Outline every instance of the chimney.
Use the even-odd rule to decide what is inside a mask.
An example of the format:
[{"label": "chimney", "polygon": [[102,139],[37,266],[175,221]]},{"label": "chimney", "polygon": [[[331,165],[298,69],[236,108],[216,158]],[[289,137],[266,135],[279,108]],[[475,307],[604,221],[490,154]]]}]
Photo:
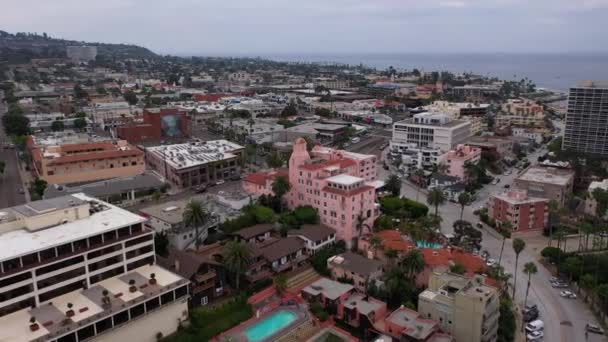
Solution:
[{"label": "chimney", "polygon": [[178,272],[180,271],[180,262],[177,258],[174,262],[174,269],[177,273]]}]

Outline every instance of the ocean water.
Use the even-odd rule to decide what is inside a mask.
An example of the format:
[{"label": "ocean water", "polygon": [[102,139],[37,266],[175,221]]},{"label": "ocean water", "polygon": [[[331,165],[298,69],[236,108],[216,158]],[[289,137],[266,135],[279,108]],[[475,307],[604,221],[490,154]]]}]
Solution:
[{"label": "ocean water", "polygon": [[526,77],[536,83],[537,87],[560,91],[566,91],[572,86],[583,80],[608,80],[608,54],[522,54],[498,53],[476,54],[433,54],[413,53],[411,54],[364,54],[342,55],[276,55],[262,56],[273,60],[327,63],[339,63],[355,65],[362,64],[373,67],[384,69],[390,66],[409,70],[416,68],[426,71],[445,70],[457,73],[466,72],[495,77],[505,80],[519,80]]}]

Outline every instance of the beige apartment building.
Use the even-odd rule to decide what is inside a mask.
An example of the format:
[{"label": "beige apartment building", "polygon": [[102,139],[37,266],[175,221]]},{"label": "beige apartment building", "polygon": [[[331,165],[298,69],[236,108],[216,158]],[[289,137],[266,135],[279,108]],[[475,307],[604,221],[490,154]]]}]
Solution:
[{"label": "beige apartment building", "polygon": [[484,284],[485,278],[480,275],[470,278],[450,273],[432,273],[429,279],[428,288],[419,295],[418,310],[421,316],[438,322],[441,330],[451,334],[456,341],[477,342],[485,342],[496,341],[497,337],[499,315],[499,297],[497,289]]},{"label": "beige apartment building", "polygon": [[512,125],[525,126],[542,127],[544,124],[545,114],[542,106],[532,101],[517,99],[509,99],[506,103],[502,105],[502,113],[496,116],[496,126],[507,126]]},{"label": "beige apartment building", "polygon": [[529,196],[544,198],[548,200],[555,200],[560,206],[564,206],[568,194],[572,193],[575,173],[572,169],[549,167],[539,166],[531,167],[514,180],[514,187],[519,189],[526,190]]},{"label": "beige apartment building", "polygon": [[144,152],[124,140],[115,141],[103,141],[61,145],[38,145],[31,143],[28,147],[33,160],[33,171],[36,176],[46,181],[50,184],[66,184],[96,181],[118,177],[126,177],[140,175],[145,171]]}]

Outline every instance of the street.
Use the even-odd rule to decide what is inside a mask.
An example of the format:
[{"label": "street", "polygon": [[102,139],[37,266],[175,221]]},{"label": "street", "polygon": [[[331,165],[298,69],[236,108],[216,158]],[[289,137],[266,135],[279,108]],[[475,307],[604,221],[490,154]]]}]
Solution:
[{"label": "street", "polygon": [[[544,332],[545,336],[544,341],[559,341],[563,342],[582,341],[600,342],[608,340],[602,335],[590,334],[585,341],[585,327],[586,323],[597,324],[597,320],[587,305],[580,299],[568,299],[560,297],[559,293],[561,289],[552,288],[549,280],[552,276],[546,268],[539,262],[541,249],[528,246],[519,256],[515,302],[520,308],[524,306],[524,300],[527,283],[527,275],[523,273],[523,265],[528,262],[534,262],[538,268],[538,273],[532,277],[532,282],[528,298],[528,304],[537,304],[540,310],[540,319],[544,322],[545,326]],[[488,184],[478,193],[476,201],[464,209],[463,219],[475,224],[480,219],[472,212],[486,203],[491,193],[504,191],[504,184],[513,184],[513,180],[518,174],[518,170],[514,169],[510,176],[500,175],[501,180],[497,185]],[[453,223],[460,218],[461,207],[458,203],[448,202],[439,207],[439,214],[442,219],[441,230],[444,234],[453,233]],[[482,231],[483,236],[482,249],[489,251],[492,258],[498,261],[502,243],[502,237],[497,233],[486,226]],[[512,247],[512,239],[506,239],[501,263],[506,271],[515,274],[515,254]],[[426,204],[426,189],[419,190],[404,179],[401,195]],[[534,164],[537,157],[545,151],[541,148],[528,155],[528,159]],[[378,179],[385,180],[391,175],[390,171],[379,168]]]},{"label": "street", "polygon": [[[11,142],[6,137],[3,126],[0,123],[0,160],[5,163],[5,167],[4,174],[0,174],[0,208],[5,208],[25,203],[26,199],[25,194],[20,193],[20,191],[23,187],[21,178],[18,167],[19,163],[17,158],[15,149],[9,149],[5,147]],[[0,101],[0,118],[3,117],[7,110],[5,104]],[[27,189],[23,189],[23,191],[27,191]]]}]

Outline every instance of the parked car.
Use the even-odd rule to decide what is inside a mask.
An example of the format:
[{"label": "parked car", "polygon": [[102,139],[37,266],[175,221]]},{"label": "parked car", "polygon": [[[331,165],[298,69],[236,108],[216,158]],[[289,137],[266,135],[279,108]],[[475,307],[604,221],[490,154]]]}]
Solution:
[{"label": "parked car", "polygon": [[526,335],[527,341],[536,341],[541,340],[544,336],[544,335],[543,331],[532,331]]},{"label": "parked car", "polygon": [[202,193],[206,192],[207,188],[206,186],[199,186],[195,188],[194,189],[195,193]]},{"label": "parked car", "polygon": [[490,267],[496,264],[496,260],[489,258],[491,259],[487,259],[486,264],[489,268]]},{"label": "parked car", "polygon": [[604,333],[603,329],[597,325],[587,323],[585,327],[585,330],[592,333],[599,334],[603,335]]},{"label": "parked car", "polygon": [[535,304],[527,304],[522,310],[522,312],[534,311],[538,311],[538,306]]},{"label": "parked car", "polygon": [[538,310],[532,310],[524,313],[523,313],[522,317],[524,322],[528,323],[536,320],[539,318],[540,314]]},{"label": "parked car", "polygon": [[496,177],[491,183],[492,185],[496,185],[500,182],[500,178]]},{"label": "parked car", "polygon": [[571,291],[567,290],[564,290],[560,292],[560,296],[566,298],[572,299],[576,299],[577,297],[577,295]]},{"label": "parked car", "polygon": [[476,227],[480,229],[483,228],[483,224],[480,222],[479,221],[476,225]]},{"label": "parked car", "polygon": [[218,180],[216,183],[216,185],[221,185],[225,183],[225,181],[223,180]]},{"label": "parked car", "polygon": [[551,283],[552,287],[557,288],[566,288],[570,286],[567,283],[560,281],[556,282]]},{"label": "parked car", "polygon": [[506,184],[503,186],[505,189],[509,189],[510,188],[510,184]]},{"label": "parked car", "polygon": [[526,324],[525,329],[527,333],[530,333],[536,331],[540,331],[544,330],[544,324],[542,320],[536,320]]}]

